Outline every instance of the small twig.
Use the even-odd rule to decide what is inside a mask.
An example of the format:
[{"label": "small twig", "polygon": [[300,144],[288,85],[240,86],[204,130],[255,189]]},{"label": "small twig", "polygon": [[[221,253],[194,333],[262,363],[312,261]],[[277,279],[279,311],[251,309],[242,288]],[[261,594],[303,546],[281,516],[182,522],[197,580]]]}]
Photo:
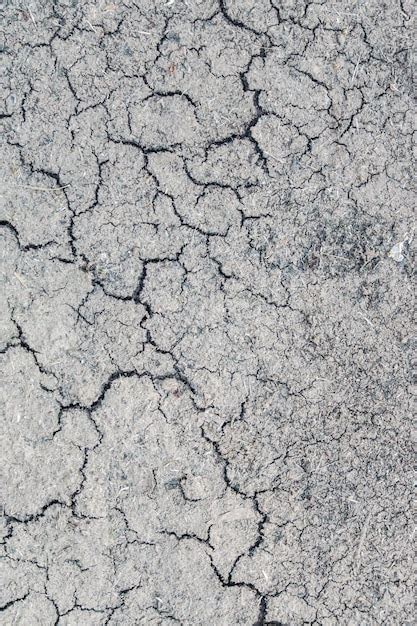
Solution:
[{"label": "small twig", "polygon": [[28,7],[28,11],[31,19],[34,25],[36,26],[36,22],[34,18],[33,14],[30,8],[31,7]]},{"label": "small twig", "polygon": [[361,553],[362,549],[366,536],[368,530],[369,524],[373,511],[371,510],[368,515],[364,523],[361,534],[356,552],[355,560],[356,562],[356,567],[359,568],[361,561]]},{"label": "small twig", "polygon": [[351,85],[353,85],[358,68],[360,63],[360,59],[358,59],[356,66],[355,66],[353,74],[351,80]]},{"label": "small twig", "polygon": [[372,327],[374,327],[374,323],[373,325],[372,322],[360,311],[358,311],[358,314]]},{"label": "small twig", "polygon": [[70,186],[71,185],[70,183],[60,187],[50,188],[36,187],[24,185],[16,185],[15,188],[20,189],[25,189],[44,192],[55,191],[62,190]]},{"label": "small twig", "polygon": [[27,289],[29,288],[28,286],[20,276],[18,273],[14,272],[14,275],[19,282]]},{"label": "small twig", "polygon": [[91,22],[86,19],[86,23],[90,26],[94,33],[97,33],[97,31],[94,27]]},{"label": "small twig", "polygon": [[268,156],[272,158],[274,160],[280,163],[285,163],[285,160],[283,159],[281,159],[268,152],[264,150],[264,153]]}]

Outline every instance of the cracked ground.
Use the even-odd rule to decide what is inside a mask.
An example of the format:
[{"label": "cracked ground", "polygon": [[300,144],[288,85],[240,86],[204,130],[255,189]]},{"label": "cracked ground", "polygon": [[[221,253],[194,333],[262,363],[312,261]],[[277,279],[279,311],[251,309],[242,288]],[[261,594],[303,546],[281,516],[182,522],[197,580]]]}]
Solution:
[{"label": "cracked ground", "polygon": [[212,626],[413,625],[412,410],[413,338],[412,333],[413,201],[412,141],[415,112],[412,95],[413,8],[410,0],[154,0],[18,0],[2,2],[1,216],[0,225],[2,287],[0,337],[2,373],[0,624],[77,626],[171,624]]}]

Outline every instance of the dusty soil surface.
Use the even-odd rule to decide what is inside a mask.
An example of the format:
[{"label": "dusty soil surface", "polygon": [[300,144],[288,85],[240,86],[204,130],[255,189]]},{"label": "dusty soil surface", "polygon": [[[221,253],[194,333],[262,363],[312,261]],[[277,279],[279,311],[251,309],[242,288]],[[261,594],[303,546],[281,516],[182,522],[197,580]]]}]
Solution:
[{"label": "dusty soil surface", "polygon": [[415,113],[411,91],[413,8],[410,0],[124,0],[17,0],[1,2],[3,73],[0,242],[2,291],[0,333],[2,398],[1,503],[2,522],[0,624],[76,626],[154,624],[215,625],[412,625],[413,612],[411,480],[413,459],[411,413],[413,355],[412,312],[413,211],[412,136]]}]

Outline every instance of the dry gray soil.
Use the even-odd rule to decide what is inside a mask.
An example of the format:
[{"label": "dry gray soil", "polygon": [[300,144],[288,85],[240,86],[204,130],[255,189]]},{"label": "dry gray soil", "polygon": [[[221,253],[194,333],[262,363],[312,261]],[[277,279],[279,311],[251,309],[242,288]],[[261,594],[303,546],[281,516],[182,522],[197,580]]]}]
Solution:
[{"label": "dry gray soil", "polygon": [[77,626],[182,624],[191,626],[412,625],[413,615],[412,421],[413,365],[412,303],[413,221],[412,143],[415,112],[412,97],[413,6],[411,0],[2,0],[1,208],[0,225],[2,287],[0,337],[2,373],[0,624]]}]

